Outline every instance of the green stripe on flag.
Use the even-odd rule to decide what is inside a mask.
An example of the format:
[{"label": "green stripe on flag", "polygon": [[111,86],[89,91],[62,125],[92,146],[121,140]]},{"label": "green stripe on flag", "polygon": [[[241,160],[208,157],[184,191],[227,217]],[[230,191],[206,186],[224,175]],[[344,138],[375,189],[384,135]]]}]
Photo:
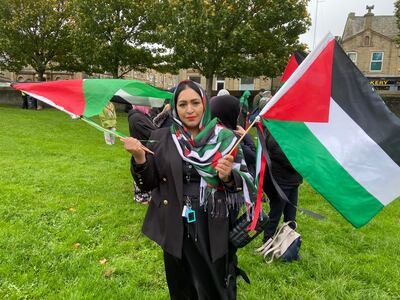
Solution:
[{"label": "green stripe on flag", "polygon": [[294,167],[310,184],[317,191],[328,201],[352,224],[357,228],[362,226],[369,222],[384,206],[363,187],[356,181],[349,174],[337,161],[310,131],[304,123],[298,122],[294,122],[263,120],[264,123],[270,131]]},{"label": "green stripe on flag", "polygon": [[89,117],[97,115],[101,112],[104,107],[119,90],[122,90],[126,93],[132,96],[159,98],[161,102],[164,99],[170,99],[173,95],[166,91],[161,90],[145,83],[135,80],[111,79],[87,79],[83,81],[83,91],[86,103],[84,111],[84,116]]},{"label": "green stripe on flag", "polygon": [[105,106],[111,99],[117,91],[121,88],[122,84],[121,80],[115,79],[89,79],[83,81],[83,89],[85,100],[86,105],[84,111],[84,116],[89,117],[97,115],[102,111]]}]

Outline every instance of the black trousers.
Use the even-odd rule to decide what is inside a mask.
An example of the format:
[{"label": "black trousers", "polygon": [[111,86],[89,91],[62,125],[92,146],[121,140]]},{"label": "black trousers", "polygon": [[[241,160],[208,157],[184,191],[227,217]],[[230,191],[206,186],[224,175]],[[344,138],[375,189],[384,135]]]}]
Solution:
[{"label": "black trousers", "polygon": [[184,223],[185,229],[182,253],[182,259],[173,256],[164,251],[164,260],[167,282],[171,299],[190,299],[231,300],[236,299],[236,278],[234,258],[235,256],[233,249],[227,254],[214,262],[212,262],[210,253],[207,214],[203,209],[199,209],[194,205],[196,212],[196,222],[188,224],[185,219]]},{"label": "black trousers", "polygon": [[281,199],[270,198],[270,205],[269,220],[265,226],[264,230],[264,234],[263,241],[265,242],[273,236],[279,224],[280,219],[283,213],[284,217],[284,222],[292,221],[296,221],[296,208],[298,200],[298,185],[288,186],[290,185],[280,185],[282,190],[293,205],[280,200]]}]

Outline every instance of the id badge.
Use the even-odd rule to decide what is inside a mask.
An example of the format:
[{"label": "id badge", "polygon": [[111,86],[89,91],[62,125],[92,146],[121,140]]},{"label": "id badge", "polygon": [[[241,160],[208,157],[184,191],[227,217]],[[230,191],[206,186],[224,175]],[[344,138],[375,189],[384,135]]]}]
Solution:
[{"label": "id badge", "polygon": [[186,215],[187,221],[188,223],[192,223],[196,221],[196,215],[195,211],[190,208],[187,211],[187,217]]}]

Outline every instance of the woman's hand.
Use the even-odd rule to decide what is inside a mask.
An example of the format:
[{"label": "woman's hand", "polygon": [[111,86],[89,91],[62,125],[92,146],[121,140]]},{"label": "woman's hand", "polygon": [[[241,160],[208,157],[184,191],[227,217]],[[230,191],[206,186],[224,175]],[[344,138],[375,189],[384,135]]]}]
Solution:
[{"label": "woman's hand", "polygon": [[230,182],[232,178],[232,173],[233,163],[234,159],[232,155],[226,155],[218,161],[218,163],[215,168],[218,173],[218,178],[219,176],[220,180],[226,183]]},{"label": "woman's hand", "polygon": [[237,130],[234,131],[235,133],[241,136],[243,136],[245,133],[246,132],[244,128],[239,125],[237,125]]},{"label": "woman's hand", "polygon": [[133,155],[134,159],[137,164],[142,164],[146,162],[146,159],[145,152],[142,147],[143,147],[140,141],[136,139],[131,137],[126,137],[128,138],[120,138],[120,139],[124,144],[124,148]]}]

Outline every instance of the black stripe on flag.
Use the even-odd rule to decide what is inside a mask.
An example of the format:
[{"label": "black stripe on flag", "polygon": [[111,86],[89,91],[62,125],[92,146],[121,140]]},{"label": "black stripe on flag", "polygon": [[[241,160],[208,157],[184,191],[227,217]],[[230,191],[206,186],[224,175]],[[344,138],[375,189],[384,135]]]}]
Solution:
[{"label": "black stripe on flag", "polygon": [[300,65],[305,58],[306,58],[307,54],[305,52],[298,50],[294,52],[294,56],[298,65]]},{"label": "black stripe on flag", "polygon": [[361,72],[353,63],[336,41],[335,43],[332,70],[332,87],[331,94],[333,99],[366,133],[373,140],[387,153],[396,164],[400,166],[400,119],[393,113],[388,108]]}]

